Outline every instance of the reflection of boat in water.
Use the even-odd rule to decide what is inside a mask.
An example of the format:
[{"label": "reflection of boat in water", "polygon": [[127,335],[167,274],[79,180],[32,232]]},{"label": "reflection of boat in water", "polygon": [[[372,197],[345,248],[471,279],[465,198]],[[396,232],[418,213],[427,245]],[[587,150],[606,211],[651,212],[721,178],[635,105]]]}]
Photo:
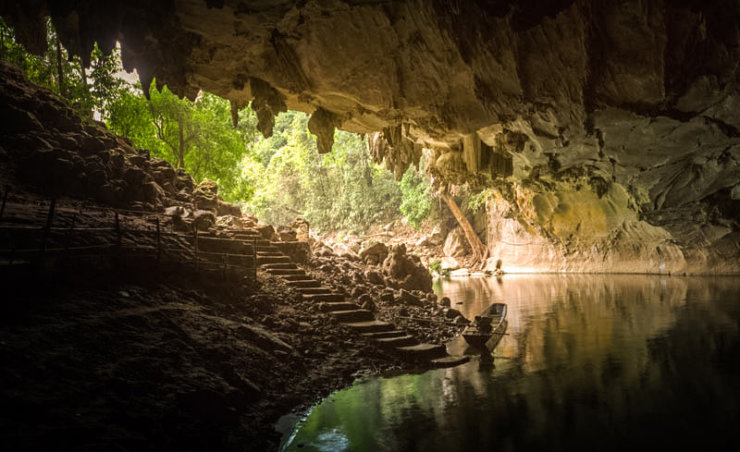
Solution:
[{"label": "reflection of boat in water", "polygon": [[488,347],[491,351],[496,347],[505,333],[507,326],[506,316],[507,310],[507,305],[503,303],[494,303],[483,311],[481,314],[476,316],[474,322],[464,329],[462,335],[469,345],[481,349]]}]

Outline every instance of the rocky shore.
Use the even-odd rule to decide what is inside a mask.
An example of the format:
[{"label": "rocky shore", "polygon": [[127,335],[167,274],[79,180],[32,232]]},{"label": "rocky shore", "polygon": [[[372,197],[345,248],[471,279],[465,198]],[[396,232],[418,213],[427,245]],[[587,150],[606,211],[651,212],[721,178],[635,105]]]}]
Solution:
[{"label": "rocky shore", "polygon": [[[7,449],[21,450],[273,450],[280,439],[273,425],[281,415],[309,405],[361,376],[418,370],[418,364],[407,362],[343,326],[280,279],[263,272],[229,279],[213,278],[172,262],[154,272],[135,259],[120,261],[114,266],[98,265],[94,255],[85,266],[32,266],[3,254],[0,344],[0,437]],[[307,244],[307,224],[275,229],[241,213],[239,208],[222,200],[212,180],[196,184],[190,176],[105,130],[103,125],[82,121],[48,91],[29,84],[18,70],[0,62],[0,110],[3,138],[0,148],[0,179],[9,195],[3,223],[15,231],[29,226],[40,232],[51,199],[57,200],[52,226],[66,230],[48,237],[48,246],[58,248],[107,244],[135,251],[157,247],[154,233],[138,236],[108,233],[113,223],[126,231],[151,228],[151,216],[188,263],[194,259],[187,238],[197,230],[229,246],[244,247],[235,234],[246,230],[273,244],[326,284],[357,299],[361,305],[424,340],[439,343],[454,335],[465,320],[439,303],[432,291],[432,278],[417,256],[407,253],[405,246],[370,245],[357,258],[340,256],[319,243]],[[18,247],[20,236],[2,235],[3,249]]]}]

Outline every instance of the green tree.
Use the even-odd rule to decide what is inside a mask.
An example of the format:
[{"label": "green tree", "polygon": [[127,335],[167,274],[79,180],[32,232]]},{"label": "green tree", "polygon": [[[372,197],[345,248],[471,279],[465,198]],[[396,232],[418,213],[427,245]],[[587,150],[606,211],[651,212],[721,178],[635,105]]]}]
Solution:
[{"label": "green tree", "polygon": [[414,228],[418,228],[422,221],[429,217],[432,212],[432,208],[433,204],[431,200],[430,186],[425,176],[412,165],[404,174],[400,182],[400,187],[402,194],[402,200],[400,206],[400,210],[405,217]]},{"label": "green tree", "polygon": [[260,141],[257,145],[258,162],[267,162],[262,170],[255,166],[250,170],[255,174],[260,171],[264,178],[253,177],[261,182],[256,195],[250,206],[260,217],[277,224],[287,223],[297,216],[305,217],[315,229],[323,231],[347,230],[362,231],[373,224],[392,220],[398,216],[401,192],[391,173],[372,163],[365,141],[355,134],[336,131],[333,152],[321,156],[317,151],[315,138],[307,129],[308,117],[303,113],[290,112],[277,118],[275,133],[270,139]]},{"label": "green tree", "polygon": [[47,47],[41,55],[35,55],[28,52],[15,40],[13,30],[0,17],[0,58],[21,68],[30,80],[55,92],[66,101],[85,119],[92,119],[95,111],[104,118],[107,104],[118,95],[124,83],[114,75],[120,68],[119,57],[117,49],[107,56],[95,45],[91,54],[89,70],[84,67],[80,58],[76,56],[71,57],[61,44],[50,20],[46,19],[47,33],[46,37]]},{"label": "green tree", "polygon": [[253,195],[253,186],[243,177],[241,165],[242,161],[251,151],[250,147],[256,135],[256,118],[249,108],[240,111],[237,128],[232,125],[231,109],[228,101],[207,93],[201,93],[194,102],[177,97],[166,86],[159,90],[153,80],[150,90],[150,100],[145,99],[140,89],[129,89],[119,95],[108,107],[108,127],[113,131],[129,138],[136,147],[148,149],[156,156],[163,158],[176,167],[185,169],[198,181],[208,178],[216,181],[224,198],[233,201],[246,200]]},{"label": "green tree", "polygon": [[364,230],[372,224],[390,221],[403,213],[415,227],[432,212],[428,179],[415,169],[408,169],[399,186],[391,173],[372,162],[365,141],[355,134],[336,131],[333,153],[318,155],[315,138],[307,129],[308,115],[292,111],[279,115],[276,119],[272,138],[265,139],[257,135],[255,114],[249,107],[239,111],[237,126],[233,127],[230,103],[209,93],[201,93],[194,102],[176,97],[166,86],[159,90],[152,81],[149,100],[144,96],[141,85],[127,83],[117,75],[122,72],[119,49],[105,55],[96,44],[90,56],[90,67],[85,69],[79,57],[71,58],[59,41],[51,23],[47,22],[47,48],[40,56],[29,54],[13,37],[13,30],[0,20],[0,58],[20,66],[32,81],[56,92],[86,119],[97,117],[105,121],[110,130],[130,139],[135,147],[149,150],[155,156],[163,158],[176,167],[185,169],[198,181],[207,178],[217,181],[223,198],[232,201],[245,201],[261,217],[273,223],[287,223],[297,216],[304,216],[319,230]]}]

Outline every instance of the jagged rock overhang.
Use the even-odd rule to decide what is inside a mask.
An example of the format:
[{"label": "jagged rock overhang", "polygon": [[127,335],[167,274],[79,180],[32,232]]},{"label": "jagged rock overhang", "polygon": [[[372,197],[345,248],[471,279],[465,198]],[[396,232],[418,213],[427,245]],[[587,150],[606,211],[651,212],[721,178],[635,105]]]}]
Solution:
[{"label": "jagged rock overhang", "polygon": [[484,141],[494,144],[485,132],[488,126],[522,121],[532,138],[559,139],[562,145],[590,132],[591,112],[611,106],[651,116],[680,108],[676,103],[701,77],[712,77],[712,88],[719,89],[737,80],[739,6],[731,0],[708,2],[688,1],[643,1],[613,2],[589,0],[439,2],[435,1],[272,1],[256,2],[181,0],[157,2],[129,1],[34,1],[0,1],[0,13],[16,26],[20,40],[31,50],[43,49],[45,15],[51,16],[65,46],[85,59],[96,40],[106,50],[121,41],[124,67],[138,70],[144,84],[154,76],[176,93],[192,98],[200,88],[223,96],[242,106],[254,98],[263,132],[269,133],[272,122],[266,118],[288,108],[314,113],[319,108],[330,118],[320,121],[321,128],[337,127],[363,133],[404,125],[404,137],[427,147],[456,148],[465,135],[482,130]]},{"label": "jagged rock overhang", "polygon": [[[31,1],[15,2],[0,0],[0,13],[16,27],[18,37],[31,50],[44,48],[44,17],[50,14],[66,48],[85,57],[96,40],[104,50],[121,41],[123,63],[127,69],[137,69],[145,85],[153,76],[179,94],[192,97],[201,89],[223,96],[239,109],[251,101],[263,133],[270,134],[275,114],[290,108],[313,114],[310,125],[323,153],[330,150],[334,127],[361,133],[381,132],[371,137],[371,149],[376,160],[385,160],[399,177],[428,148],[435,179],[456,184],[481,181],[497,186],[521,218],[568,252],[570,233],[583,235],[582,219],[561,216],[565,208],[589,204],[608,220],[591,237],[618,232],[622,225],[646,219],[672,232],[656,232],[657,241],[673,240],[702,247],[725,240],[724,251],[731,250],[740,219],[740,134],[740,5],[735,1],[658,0],[490,1],[268,1],[258,2],[175,0],[160,2]],[[528,213],[530,199],[542,202]]]}]

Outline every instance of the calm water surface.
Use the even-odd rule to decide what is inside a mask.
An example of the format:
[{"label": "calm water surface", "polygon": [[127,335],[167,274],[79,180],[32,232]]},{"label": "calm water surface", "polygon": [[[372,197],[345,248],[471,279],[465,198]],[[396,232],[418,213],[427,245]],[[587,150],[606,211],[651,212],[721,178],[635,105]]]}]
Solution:
[{"label": "calm water surface", "polygon": [[[286,439],[283,451],[382,451],[649,450],[740,451],[740,278],[690,278],[647,276],[506,276],[502,278],[461,279],[438,282],[436,292],[450,297],[468,319],[495,301],[508,303],[509,333],[493,352],[493,363],[477,358],[457,368],[362,381],[348,389],[336,392],[305,414]],[[447,347],[454,352],[463,352],[463,340],[455,339]]]}]

